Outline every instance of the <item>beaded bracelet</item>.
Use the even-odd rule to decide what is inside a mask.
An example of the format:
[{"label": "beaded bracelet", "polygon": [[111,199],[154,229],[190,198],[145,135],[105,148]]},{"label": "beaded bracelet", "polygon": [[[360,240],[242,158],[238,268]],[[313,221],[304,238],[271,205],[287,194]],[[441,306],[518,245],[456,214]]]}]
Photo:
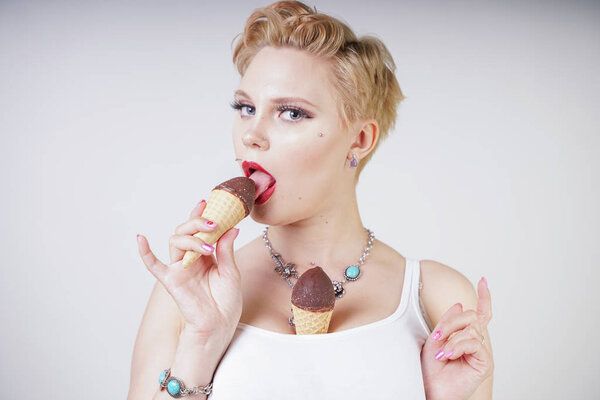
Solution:
[{"label": "beaded bracelet", "polygon": [[206,386],[197,386],[190,388],[186,388],[183,382],[178,378],[170,376],[170,368],[163,371],[162,372],[159,377],[159,383],[162,391],[165,387],[167,391],[171,397],[176,398],[192,395],[199,394],[204,394],[209,395],[212,391],[213,382]]}]

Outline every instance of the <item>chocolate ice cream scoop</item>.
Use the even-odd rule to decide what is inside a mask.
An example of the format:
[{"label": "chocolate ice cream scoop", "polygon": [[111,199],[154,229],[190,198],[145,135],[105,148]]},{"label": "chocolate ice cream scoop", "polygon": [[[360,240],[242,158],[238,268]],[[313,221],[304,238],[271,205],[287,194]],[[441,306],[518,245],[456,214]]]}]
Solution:
[{"label": "chocolate ice cream scoop", "polygon": [[248,216],[252,210],[255,198],[255,185],[254,181],[243,176],[239,176],[228,180],[216,186],[213,190],[220,189],[225,190],[237,196],[243,203],[245,210],[245,216]]},{"label": "chocolate ice cream scoop", "polygon": [[291,299],[292,304],[299,308],[310,311],[324,312],[333,309],[335,304],[335,294],[332,281],[321,267],[317,266],[308,270],[302,274],[294,286]]}]

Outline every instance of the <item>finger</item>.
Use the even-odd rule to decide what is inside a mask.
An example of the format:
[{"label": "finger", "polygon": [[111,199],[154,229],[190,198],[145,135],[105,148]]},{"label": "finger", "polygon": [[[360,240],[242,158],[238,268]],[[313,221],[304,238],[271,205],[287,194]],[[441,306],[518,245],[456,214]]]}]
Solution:
[{"label": "finger", "polygon": [[492,318],[491,301],[491,297],[487,282],[483,276],[478,283],[477,291],[478,293],[477,311],[482,327],[484,329]]},{"label": "finger", "polygon": [[[175,233],[180,235],[187,234],[192,235],[200,231],[207,232],[213,232],[217,225],[218,224],[205,218],[200,217],[206,207],[206,200],[201,200],[191,212],[189,220],[181,224],[175,229]],[[172,264],[182,259],[185,253],[185,252],[171,245],[169,247],[169,258]]]},{"label": "finger", "polygon": [[201,216],[203,212],[207,205],[206,200],[203,199],[194,207],[190,213],[189,219],[190,218]]},{"label": "finger", "polygon": [[237,267],[234,256],[234,241],[239,233],[239,229],[235,228],[231,228],[221,236],[217,243],[216,255],[217,259],[219,272],[232,277],[239,277],[240,273]]},{"label": "finger", "polygon": [[[488,351],[482,343],[480,339],[472,338],[470,339],[464,339],[457,342],[453,348],[444,354],[443,358],[449,360],[455,360],[461,357],[466,354],[473,354],[476,358],[481,359],[485,358],[482,353]],[[450,354],[450,356],[446,355]]]},{"label": "finger", "polygon": [[440,342],[449,336],[450,333],[446,333],[447,327],[448,322],[452,320],[456,315],[462,313],[462,303],[456,303],[451,307],[443,314],[438,322],[429,338],[430,339]]},{"label": "finger", "polygon": [[[443,333],[438,337],[437,341],[444,341],[450,339],[457,333],[467,327],[471,325],[479,329],[480,329],[480,321],[477,312],[474,310],[467,310],[457,314],[438,325],[438,329]],[[458,303],[460,306],[461,311],[462,309],[462,304]]]},{"label": "finger", "polygon": [[175,233],[181,235],[185,234],[192,235],[198,232],[211,232],[217,227],[217,223],[205,218],[199,217],[194,217],[189,220],[183,223],[176,227]]},{"label": "finger", "polygon": [[465,340],[476,339],[480,341],[482,336],[475,326],[470,325],[455,333],[448,341],[443,348],[444,357],[448,358],[455,350],[458,343]]},{"label": "finger", "polygon": [[172,235],[169,240],[169,246],[173,249],[172,254],[177,257],[172,258],[172,263],[182,260],[184,256],[186,251],[193,251],[198,253],[202,255],[210,255],[214,252],[214,247],[207,244],[202,240],[194,236],[188,235]]},{"label": "finger", "polygon": [[146,238],[142,235],[138,235],[137,239],[138,245],[138,250],[141,257],[148,270],[160,281],[162,282],[163,278],[166,273],[167,266],[158,260],[150,249],[149,244]]}]

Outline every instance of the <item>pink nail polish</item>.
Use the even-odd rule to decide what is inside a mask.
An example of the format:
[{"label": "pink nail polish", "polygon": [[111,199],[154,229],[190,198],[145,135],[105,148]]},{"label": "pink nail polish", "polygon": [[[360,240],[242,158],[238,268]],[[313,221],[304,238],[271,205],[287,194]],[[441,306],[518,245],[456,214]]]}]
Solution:
[{"label": "pink nail polish", "polygon": [[214,247],[209,245],[205,243],[205,244],[202,245],[203,248],[210,252],[213,252],[214,251]]},{"label": "pink nail polish", "polygon": [[440,330],[436,330],[438,331],[435,331],[433,335],[432,334],[432,338],[435,340],[439,340],[440,339],[442,335],[442,331]]},{"label": "pink nail polish", "polygon": [[206,224],[207,225],[210,227],[216,226],[218,224],[212,221],[207,221]]},{"label": "pink nail polish", "polygon": [[449,352],[444,355],[444,357],[449,358],[454,352],[455,351],[451,351]]},{"label": "pink nail polish", "polygon": [[199,202],[198,202],[197,206],[202,205],[200,204],[207,202],[203,199]]},{"label": "pink nail polish", "polygon": [[486,285],[486,287],[488,287],[488,283],[486,278],[484,277],[482,277],[483,280]]},{"label": "pink nail polish", "polygon": [[435,355],[435,359],[440,360],[442,357],[444,353],[444,352],[445,351],[441,350]]}]

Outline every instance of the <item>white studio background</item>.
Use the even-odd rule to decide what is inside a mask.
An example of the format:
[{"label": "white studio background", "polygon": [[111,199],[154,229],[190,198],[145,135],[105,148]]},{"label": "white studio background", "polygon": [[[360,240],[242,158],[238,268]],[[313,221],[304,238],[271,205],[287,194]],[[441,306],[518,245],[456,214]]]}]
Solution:
[{"label": "white studio background", "polygon": [[[234,113],[228,104],[240,79],[231,62],[231,42],[253,10],[270,2],[132,1],[71,1],[1,1],[0,8],[0,155],[1,177],[0,373],[8,387],[0,397],[28,399],[125,398],[128,389],[131,354],[139,323],[154,280],[137,255],[136,233],[145,234],[158,257],[168,262],[168,237],[216,183],[239,174],[230,138]],[[475,284],[482,275],[489,279],[494,315],[489,328],[495,352],[495,399],[531,399],[600,398],[597,384],[599,277],[599,134],[600,6],[598,2],[444,1],[431,2],[353,1],[315,1],[307,3],[347,22],[359,34],[375,34],[387,44],[398,66],[397,76],[407,99],[402,103],[397,126],[364,172],[357,190],[362,218],[375,235],[405,256],[438,261],[459,270]],[[263,226],[247,218],[239,226],[238,248],[261,233]]]}]

